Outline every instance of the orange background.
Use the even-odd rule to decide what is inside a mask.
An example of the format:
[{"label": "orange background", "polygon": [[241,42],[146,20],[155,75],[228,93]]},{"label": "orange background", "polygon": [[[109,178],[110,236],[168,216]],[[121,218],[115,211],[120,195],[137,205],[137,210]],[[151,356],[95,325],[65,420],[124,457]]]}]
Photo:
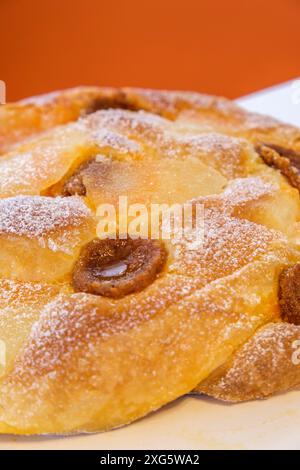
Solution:
[{"label": "orange background", "polygon": [[0,79],[6,81],[9,101],[30,95],[80,84],[123,85],[173,89],[190,89],[236,97],[282,81],[300,76],[300,0],[227,0],[223,1],[207,0],[118,0],[0,0]]}]

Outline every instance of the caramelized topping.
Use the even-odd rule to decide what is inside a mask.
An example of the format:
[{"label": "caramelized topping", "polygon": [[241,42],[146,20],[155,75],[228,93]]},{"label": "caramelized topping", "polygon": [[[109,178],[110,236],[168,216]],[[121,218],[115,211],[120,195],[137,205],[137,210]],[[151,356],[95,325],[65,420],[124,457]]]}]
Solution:
[{"label": "caramelized topping", "polygon": [[87,110],[85,114],[91,114],[98,111],[102,110],[113,109],[123,109],[133,111],[137,111],[144,108],[136,105],[128,99],[125,94],[120,91],[117,95],[105,96],[105,95],[95,98],[95,99]]},{"label": "caramelized topping", "polygon": [[93,159],[86,162],[82,163],[69,179],[67,179],[63,186],[62,193],[63,196],[72,196],[76,195],[81,196],[86,196],[87,190],[84,181],[84,176],[93,174],[93,173],[98,175],[103,173],[103,177],[107,172],[107,165],[104,165],[103,162],[99,162]]},{"label": "caramelized topping", "polygon": [[73,271],[73,284],[75,291],[84,292],[114,298],[120,298],[128,294],[135,292],[140,291],[152,283],[165,264],[167,256],[165,249],[161,242],[145,239],[136,239],[128,238],[124,240],[119,239],[115,240],[111,239],[95,239],[84,247]]},{"label": "caramelized topping", "polygon": [[282,315],[283,319],[288,322],[296,325],[300,325],[300,263],[286,269],[281,273],[279,280],[279,302]]},{"label": "caramelized topping", "polygon": [[293,150],[273,144],[263,144],[257,146],[256,149],[259,154],[267,165],[271,166],[280,170],[283,175],[287,178],[292,186],[300,190],[300,154]]},{"label": "caramelized topping", "polygon": [[283,147],[275,144],[264,144],[268,147],[272,149],[276,152],[281,156],[287,158],[291,163],[297,170],[300,174],[300,153],[299,153],[292,149]]}]

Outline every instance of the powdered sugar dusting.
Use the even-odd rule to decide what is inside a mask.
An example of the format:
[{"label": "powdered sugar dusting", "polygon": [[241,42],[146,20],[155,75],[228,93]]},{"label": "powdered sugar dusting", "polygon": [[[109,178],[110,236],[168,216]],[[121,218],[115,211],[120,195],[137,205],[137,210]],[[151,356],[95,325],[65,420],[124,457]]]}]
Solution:
[{"label": "powdered sugar dusting", "polygon": [[36,238],[45,235],[58,229],[65,229],[68,227],[75,227],[80,225],[87,218],[91,215],[90,211],[79,197],[61,198],[49,198],[37,196],[16,196],[16,197],[0,200],[0,233],[5,234],[12,234],[32,238]]},{"label": "powdered sugar dusting", "polygon": [[256,334],[234,355],[229,363],[227,368],[221,370],[215,377],[208,378],[199,390],[228,401],[237,401],[264,398],[276,392],[284,391],[299,383],[299,365],[293,363],[294,344],[300,340],[300,327],[286,323],[271,323],[258,330]]},{"label": "powdered sugar dusting", "polygon": [[222,198],[226,205],[230,207],[240,207],[250,202],[254,202],[279,190],[279,186],[274,182],[266,181],[261,178],[257,177],[250,177],[245,179],[239,178],[232,181],[225,189],[222,195]]},{"label": "powdered sugar dusting", "polygon": [[136,89],[139,95],[148,101],[153,111],[165,115],[172,117],[178,112],[178,109],[185,109],[187,108],[204,110],[213,108],[222,110],[224,108],[226,110],[235,106],[228,100],[212,96],[189,91],[168,91],[162,90],[140,89]]},{"label": "powdered sugar dusting", "polygon": [[221,213],[208,207],[205,211],[204,241],[203,245],[196,250],[189,250],[185,240],[181,240],[174,245],[173,261],[169,267],[170,271],[197,277],[201,286],[218,278],[229,275],[238,269],[252,261],[270,249],[270,244],[277,238],[275,234],[266,228],[246,220],[234,218]]},{"label": "powdered sugar dusting", "polygon": [[52,296],[58,293],[60,288],[54,285],[49,285],[36,282],[35,283],[29,282],[23,282],[15,280],[7,279],[0,279],[0,308],[3,309],[7,307],[15,307],[25,305],[29,305],[39,304],[40,302],[45,303],[47,298]]},{"label": "powdered sugar dusting", "polygon": [[132,153],[133,154],[142,152],[141,146],[136,142],[119,133],[113,132],[108,129],[101,127],[100,129],[92,132],[91,136],[93,141],[95,141],[99,147],[99,148],[104,147],[109,147],[118,152],[122,154]]},{"label": "powdered sugar dusting", "polygon": [[126,133],[134,130],[158,129],[169,126],[170,122],[162,117],[143,111],[134,112],[132,111],[110,109],[108,110],[101,110],[91,115],[84,119],[92,129],[98,129],[102,127],[110,129],[119,129]]},{"label": "powdered sugar dusting", "polygon": [[168,156],[176,156],[180,155],[184,157],[192,156],[196,156],[202,160],[206,165],[211,166],[216,169],[227,178],[231,179],[240,176],[244,176],[247,168],[247,160],[251,158],[248,151],[248,145],[245,140],[236,138],[213,132],[210,133],[183,135],[171,132],[165,132],[163,137],[160,138],[158,144]]}]

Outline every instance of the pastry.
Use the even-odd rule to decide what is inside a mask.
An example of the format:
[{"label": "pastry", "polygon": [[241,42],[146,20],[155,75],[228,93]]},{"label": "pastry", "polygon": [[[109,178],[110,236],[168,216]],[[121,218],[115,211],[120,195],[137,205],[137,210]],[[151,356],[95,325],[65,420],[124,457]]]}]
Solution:
[{"label": "pastry", "polygon": [[[0,106],[0,305],[1,343],[6,359],[0,368],[0,432],[18,434],[66,433],[103,431],[125,425],[188,393],[209,395],[222,400],[234,402],[267,397],[300,384],[300,369],[292,358],[300,333],[299,295],[300,237],[300,130],[267,117],[246,112],[228,100],[194,93],[125,89],[79,88]],[[171,225],[165,237],[134,237],[123,229],[119,217],[115,238],[100,238],[99,233],[99,207],[104,203],[120,212],[119,201],[123,196],[131,207],[140,204],[150,210],[153,204],[190,205],[193,222],[197,206],[203,209],[203,237],[199,239],[199,227],[194,224],[181,238]]]}]

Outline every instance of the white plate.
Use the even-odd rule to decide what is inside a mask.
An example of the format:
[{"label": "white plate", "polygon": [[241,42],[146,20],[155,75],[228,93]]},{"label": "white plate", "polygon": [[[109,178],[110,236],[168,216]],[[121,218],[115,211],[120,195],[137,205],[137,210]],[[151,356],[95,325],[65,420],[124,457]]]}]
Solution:
[{"label": "white plate", "polygon": [[[300,449],[300,390],[291,392],[263,401],[258,401],[235,405],[226,405],[211,399],[205,398],[184,397],[165,407],[159,411],[128,426],[117,430],[105,433],[67,437],[52,437],[20,438],[8,436],[0,436],[0,449],[129,449]],[[300,81],[295,81],[240,99],[239,103],[251,110],[266,113],[300,126]]]},{"label": "white plate", "polygon": [[248,110],[271,115],[283,121],[296,125],[300,127],[300,78],[283,84],[240,98],[237,102],[248,109]]}]

